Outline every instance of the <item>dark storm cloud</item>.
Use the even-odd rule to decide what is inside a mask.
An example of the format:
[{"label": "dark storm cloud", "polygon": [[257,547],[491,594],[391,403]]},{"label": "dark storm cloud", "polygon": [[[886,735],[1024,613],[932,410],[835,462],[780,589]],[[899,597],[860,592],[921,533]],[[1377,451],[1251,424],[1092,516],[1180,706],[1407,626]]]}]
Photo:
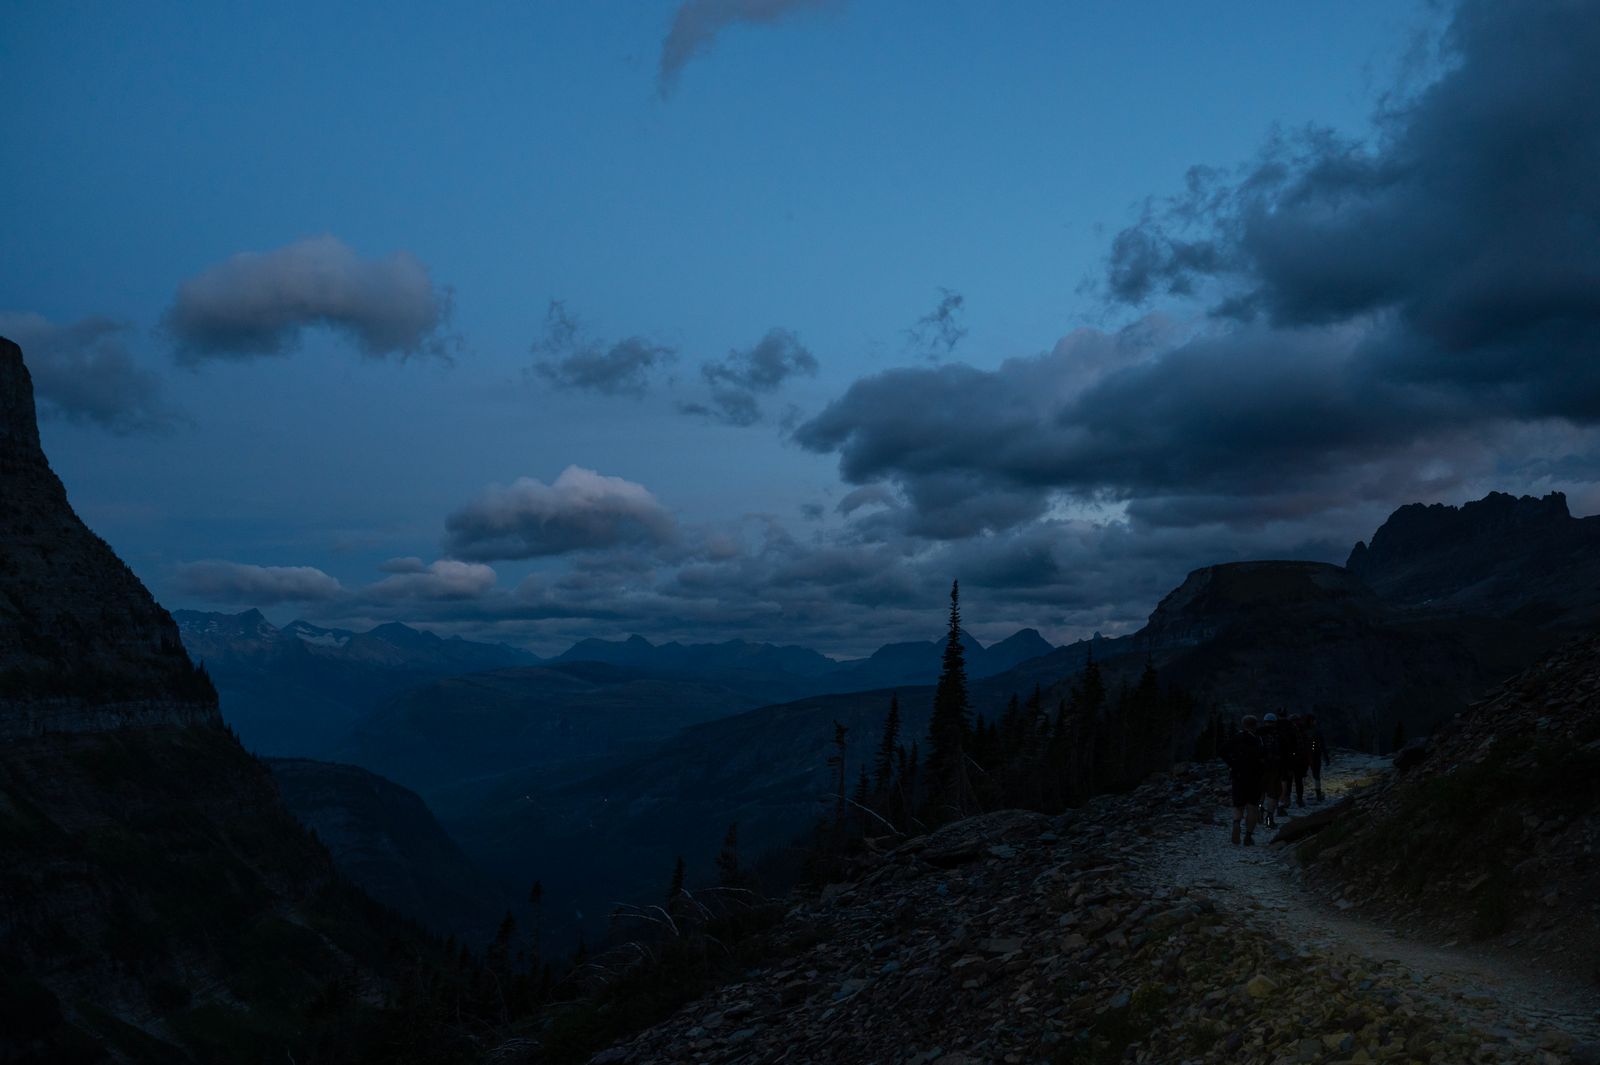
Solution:
[{"label": "dark storm cloud", "polygon": [[1509,390],[1509,401],[1528,416],[1600,417],[1600,373],[1594,356],[1600,335],[1600,103],[1592,78],[1600,56],[1600,14],[1589,4],[1557,2],[1519,5],[1467,2],[1460,6],[1444,40],[1451,67],[1438,81],[1379,117],[1379,137],[1369,146],[1321,130],[1278,140],[1244,176],[1230,182],[1213,173],[1196,178],[1169,211],[1120,235],[1111,260],[1112,290],[1133,301],[1152,291],[1219,281],[1227,292],[1214,311],[1236,317],[1261,317],[1282,328],[1335,323],[1375,314],[1392,314],[1397,330],[1374,372],[1415,381]]},{"label": "dark storm cloud", "polygon": [[321,326],[348,335],[366,356],[447,355],[460,342],[443,330],[452,310],[450,293],[434,284],[425,265],[407,251],[380,258],[364,258],[336,238],[326,235],[305,239],[270,252],[238,254],[181,283],[163,322],[174,339],[179,360],[191,364],[210,358],[237,358],[284,354],[295,347],[306,329]]},{"label": "dark storm cloud", "polygon": [[731,351],[721,362],[702,363],[701,372],[710,389],[710,404],[686,403],[678,405],[683,412],[702,416],[734,426],[749,426],[762,420],[764,416],[759,397],[776,392],[792,376],[816,376],[819,363],[791,331],[775,327],[749,349]]},{"label": "dark storm cloud", "polygon": [[1274,141],[1257,164],[1234,176],[1195,167],[1184,193],[1113,241],[1108,286],[1114,298],[1135,303],[1154,293],[1205,296],[1212,320],[1179,341],[1155,318],[1115,335],[1079,332],[1048,354],[983,370],[962,366],[895,370],[859,381],[795,434],[813,452],[837,452],[847,482],[896,484],[914,506],[924,536],[958,536],[1022,526],[1062,498],[1124,502],[1129,520],[1165,526],[1259,526],[1367,499],[1401,502],[1463,483],[1496,468],[1497,456],[1479,443],[1552,418],[1583,426],[1600,421],[1600,98],[1591,75],[1600,62],[1600,16],[1588,4],[1466,5],[1457,12],[1445,40],[1447,69],[1438,81],[1384,111],[1370,145],[1317,131]]},{"label": "dark storm cloud", "polygon": [[317,568],[306,566],[263,566],[219,560],[207,560],[178,565],[174,574],[174,586],[180,594],[214,604],[224,603],[245,606],[268,606],[282,603],[326,601],[339,597],[344,591],[338,580]]},{"label": "dark storm cloud", "polygon": [[534,372],[556,387],[610,395],[643,396],[649,385],[652,372],[675,359],[675,349],[635,336],[612,343],[585,338],[580,322],[569,313],[561,301],[552,301],[547,308],[546,334],[531,347],[536,357]]},{"label": "dark storm cloud", "polygon": [[670,545],[677,536],[676,524],[670,512],[642,485],[570,465],[549,485],[531,478],[520,478],[508,487],[494,486],[447,518],[446,550],[453,558],[480,562],[534,558],[609,548]]},{"label": "dark storm cloud", "polygon": [[128,349],[129,325],[101,317],[89,317],[73,323],[57,325],[36,314],[0,313],[0,335],[6,335],[22,346],[43,415],[98,426],[117,434],[166,433],[182,419],[164,398],[162,378],[137,362]]},{"label": "dark storm cloud", "polygon": [[908,346],[917,355],[935,361],[951,356],[968,331],[960,322],[964,299],[960,293],[947,289],[940,289],[940,301],[936,307],[917,321],[907,333]]},{"label": "dark storm cloud", "polygon": [[830,7],[836,0],[685,0],[678,8],[662,45],[657,80],[658,91],[664,99],[672,93],[682,70],[694,57],[710,51],[717,38],[725,29],[738,24],[761,25],[773,23],[800,12]]}]

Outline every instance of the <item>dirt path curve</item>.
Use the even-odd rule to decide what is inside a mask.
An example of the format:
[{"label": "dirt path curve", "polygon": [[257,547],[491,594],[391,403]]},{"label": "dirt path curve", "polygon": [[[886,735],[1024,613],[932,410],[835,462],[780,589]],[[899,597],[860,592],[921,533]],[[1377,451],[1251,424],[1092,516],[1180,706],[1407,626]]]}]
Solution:
[{"label": "dirt path curve", "polygon": [[[1528,1031],[1556,1029],[1586,1044],[1600,1043],[1600,995],[1592,987],[1577,987],[1553,973],[1531,969],[1485,951],[1454,943],[1436,945],[1405,937],[1390,929],[1334,908],[1305,884],[1291,847],[1265,845],[1276,831],[1258,827],[1255,847],[1232,846],[1227,838],[1232,811],[1218,806],[1215,823],[1162,842],[1136,861],[1152,884],[1183,884],[1205,893],[1236,912],[1243,912],[1303,950],[1329,957],[1354,955],[1380,963],[1386,971],[1414,984],[1418,993],[1446,1004],[1460,1004],[1479,1009],[1498,1007],[1508,1026]],[[1326,802],[1330,802],[1378,774],[1392,771],[1387,759],[1342,751],[1334,766],[1325,771]],[[1325,804],[1309,802],[1301,814],[1312,813]]]}]

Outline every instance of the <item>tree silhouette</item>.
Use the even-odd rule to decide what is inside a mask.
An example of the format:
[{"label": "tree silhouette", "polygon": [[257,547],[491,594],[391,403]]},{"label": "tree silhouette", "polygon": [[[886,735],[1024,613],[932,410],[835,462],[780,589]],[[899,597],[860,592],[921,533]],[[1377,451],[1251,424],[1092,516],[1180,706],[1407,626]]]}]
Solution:
[{"label": "tree silhouette", "polygon": [[959,585],[958,580],[951,585],[949,624],[940,677],[936,686],[929,735],[928,776],[930,813],[939,818],[959,817],[967,810],[968,795],[966,757],[971,732],[970,707],[960,624]]}]

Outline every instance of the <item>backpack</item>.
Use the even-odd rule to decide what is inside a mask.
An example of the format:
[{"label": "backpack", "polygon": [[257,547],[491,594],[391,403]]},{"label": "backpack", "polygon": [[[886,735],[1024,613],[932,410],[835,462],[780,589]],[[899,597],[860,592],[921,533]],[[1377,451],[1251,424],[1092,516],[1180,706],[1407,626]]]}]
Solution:
[{"label": "backpack", "polygon": [[1281,754],[1281,747],[1276,727],[1274,723],[1270,723],[1258,733],[1264,751],[1263,764],[1270,768],[1275,768],[1279,765]]},{"label": "backpack", "polygon": [[1259,736],[1241,730],[1231,737],[1225,746],[1222,756],[1232,771],[1242,778],[1249,779],[1259,772],[1263,766],[1262,745]]}]

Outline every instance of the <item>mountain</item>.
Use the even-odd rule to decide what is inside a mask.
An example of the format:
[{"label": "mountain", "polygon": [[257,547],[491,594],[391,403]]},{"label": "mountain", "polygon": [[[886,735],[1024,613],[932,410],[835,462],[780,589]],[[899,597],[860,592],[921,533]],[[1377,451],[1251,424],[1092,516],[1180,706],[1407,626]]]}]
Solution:
[{"label": "mountain", "polygon": [[681,727],[753,708],[762,700],[730,687],[689,677],[660,676],[599,662],[571,662],[447,678],[404,690],[359,722],[339,746],[340,758],[425,792],[450,784],[527,767],[552,767],[619,753],[633,745],[666,737]]},{"label": "mountain", "polygon": [[1561,628],[1582,628],[1600,621],[1600,516],[1574,519],[1561,492],[1539,498],[1492,492],[1482,499],[1459,506],[1413,504],[1397,509],[1368,542],[1357,542],[1345,566],[1389,602],[1424,612],[1487,615]]},{"label": "mountain", "polygon": [[287,808],[330,852],[339,871],[376,900],[434,932],[479,948],[489,941],[508,906],[499,886],[478,869],[443,829],[420,797],[410,790],[358,767],[303,759],[265,759]]},{"label": "mountain", "polygon": [[[649,676],[667,686],[704,683],[737,695],[732,705],[719,696],[713,705],[741,709],[821,694],[934,682],[941,666],[942,640],[887,645],[868,659],[843,663],[806,648],[733,640],[715,644],[653,644],[637,634],[624,640],[583,639],[549,662],[515,648],[439,636],[392,622],[364,632],[324,628],[299,619],[279,629],[255,609],[236,614],[179,610],[174,613],[185,648],[206,667],[219,693],[224,718],[250,749],[263,755],[345,759],[365,757],[366,740],[349,738],[365,719],[401,699],[410,688],[435,690],[434,681],[476,673],[545,666],[560,670],[586,663],[600,663],[632,671],[638,682]],[[988,649],[964,634],[972,676],[989,676],[1055,649],[1034,630],[1026,628]],[[532,672],[529,699],[549,691],[550,675]],[[386,761],[368,766],[388,775],[396,764]],[[662,736],[660,729],[647,729],[633,740]],[[430,696],[405,696],[410,705]],[[495,692],[507,693],[506,684],[496,683]],[[529,763],[551,761],[540,754]]]},{"label": "mountain", "polygon": [[1516,625],[1484,619],[1416,619],[1391,606],[1347,569],[1323,563],[1264,561],[1210,566],[1196,571],[1158,604],[1145,627],[1130,640],[1130,654],[1148,656],[1167,682],[1180,685],[1229,716],[1272,710],[1315,711],[1331,742],[1372,749],[1387,743],[1397,724],[1413,735],[1423,734],[1464,707],[1477,693],[1520,667],[1549,644],[1547,640]]},{"label": "mountain", "polygon": [[[556,658],[555,662],[600,661],[667,675],[684,675],[735,682],[761,694],[767,702],[785,701],[814,695],[933,683],[941,670],[944,639],[886,644],[864,660],[839,661],[802,647],[753,644],[738,640],[717,644],[653,644],[637,634],[622,641],[583,640]],[[987,649],[966,631],[961,634],[970,676],[989,677],[1056,649],[1034,629],[1024,629]]]},{"label": "mountain", "polygon": [[185,655],[176,626],[110,548],[79,521],[40,447],[29,375],[17,346],[0,337],[0,536],[0,740],[22,740],[50,733],[91,732],[122,726],[216,726],[217,718],[210,685]]},{"label": "mountain", "polygon": [[[379,1014],[393,944],[413,956],[426,948],[419,936],[339,878],[327,851],[306,834],[280,802],[272,779],[223,726],[210,682],[185,655],[175,623],[113,552],[80,522],[39,446],[29,374],[18,346],[0,337],[0,602],[0,948],[0,1061],[272,1061],[341,1055],[334,1045]],[[367,1005],[344,989],[367,987]]]},{"label": "mountain", "polygon": [[[907,642],[884,645],[865,660],[845,663],[827,677],[821,691],[838,692],[860,691],[935,683],[941,671],[945,640],[941,638],[936,640]],[[1011,670],[1026,661],[1048,655],[1056,649],[1034,629],[1026,628],[987,649],[968,632],[962,631],[961,636],[969,676],[975,678],[993,676]]]},{"label": "mountain", "polygon": [[756,644],[737,639],[714,644],[684,644],[673,642],[657,646],[640,636],[634,635],[622,641],[582,640],[552,661],[559,663],[582,661],[604,662],[658,672],[674,672],[706,676],[722,673],[757,673],[784,674],[797,678],[813,677],[837,669],[837,661],[809,649],[792,645]]},{"label": "mountain", "polygon": [[180,610],[174,613],[184,645],[196,660],[203,662],[219,692],[223,717],[251,750],[268,755],[331,756],[351,727],[395,693],[440,677],[538,663],[536,656],[507,646],[444,638],[394,622],[363,632],[324,628],[299,620],[277,629],[257,610],[229,614]]}]

